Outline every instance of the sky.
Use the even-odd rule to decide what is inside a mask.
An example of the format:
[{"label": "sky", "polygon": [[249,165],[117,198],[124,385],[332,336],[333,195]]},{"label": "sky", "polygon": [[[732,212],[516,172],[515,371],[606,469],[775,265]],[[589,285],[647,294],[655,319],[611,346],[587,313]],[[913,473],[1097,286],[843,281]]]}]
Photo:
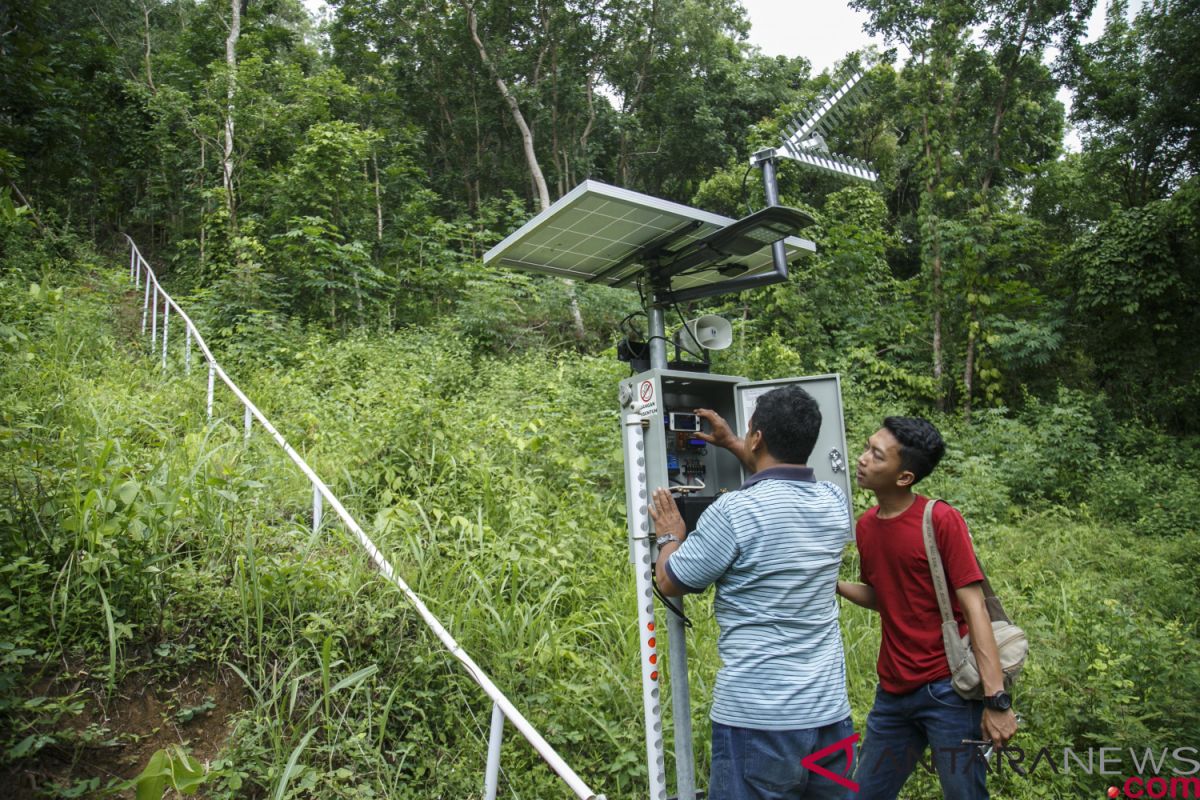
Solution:
[{"label": "sky", "polygon": [[[831,66],[848,52],[872,44],[885,48],[883,37],[871,37],[862,28],[868,17],[866,13],[853,10],[842,0],[740,0],[751,22],[750,42],[757,45],[768,55],[804,56],[812,63],[814,75]],[[1098,0],[1089,24],[1088,39],[1093,38],[1102,31],[1106,0]],[[1136,1],[1131,3],[1131,15],[1140,4]]]},{"label": "sky", "polygon": [[862,30],[868,15],[853,10],[839,0],[740,0],[751,22],[750,42],[758,46],[768,55],[803,56],[811,62],[814,75],[832,66],[850,51],[874,44],[883,49],[885,45],[881,37],[871,37]]},{"label": "sky", "polygon": [[[882,50],[887,46],[881,37],[872,37],[862,30],[868,15],[854,10],[840,0],[740,0],[751,22],[750,42],[769,55],[803,56],[811,62],[813,75],[831,67],[849,51],[875,44]],[[1102,32],[1107,0],[1098,0],[1089,24],[1087,39],[1093,39]],[[1064,145],[1068,151],[1078,152],[1081,148],[1079,133],[1068,124]],[[1071,93],[1067,88],[1061,88],[1057,98],[1070,111]],[[1129,4],[1131,17],[1141,4],[1135,1]]]}]

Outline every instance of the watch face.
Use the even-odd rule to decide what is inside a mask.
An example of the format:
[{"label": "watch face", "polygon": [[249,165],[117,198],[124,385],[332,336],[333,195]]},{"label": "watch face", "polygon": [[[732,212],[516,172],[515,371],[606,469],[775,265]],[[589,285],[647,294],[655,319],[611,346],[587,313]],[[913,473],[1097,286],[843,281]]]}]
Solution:
[{"label": "watch face", "polygon": [[1012,705],[1011,696],[1005,692],[1000,692],[986,699],[986,705],[990,708],[1001,711],[1008,710]]}]

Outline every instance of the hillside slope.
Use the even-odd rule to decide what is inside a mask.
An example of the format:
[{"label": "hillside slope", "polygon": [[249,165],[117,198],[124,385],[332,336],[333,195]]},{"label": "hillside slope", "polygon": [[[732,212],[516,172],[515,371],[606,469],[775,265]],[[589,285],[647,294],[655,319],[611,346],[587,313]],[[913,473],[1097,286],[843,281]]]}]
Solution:
[{"label": "hillside slope", "polygon": [[[89,796],[139,772],[156,749],[176,741],[210,764],[202,797],[272,796],[284,780],[288,797],[470,797],[481,788],[489,703],[328,515],[321,532],[310,531],[311,492],[304,478],[260,430],[243,443],[241,409],[219,386],[213,422],[206,421],[204,371],[196,361],[185,375],[177,327],[166,371],[139,332],[140,304],[121,271],[96,262],[4,274],[0,338],[0,553],[0,712],[4,720],[3,781],[24,796]],[[615,386],[624,368],[613,360],[552,351],[482,357],[449,326],[384,335],[363,331],[338,339],[312,330],[268,328],[225,340],[220,352],[231,375],[338,493],[415,590],[584,778],[610,798],[641,796],[644,786],[632,579],[627,566]],[[1200,741],[1200,649],[1196,638],[1198,545],[1187,524],[1189,483],[1172,483],[1134,520],[1107,513],[1115,491],[1140,502],[1173,467],[1168,457],[1078,472],[1097,421],[1069,399],[1035,418],[985,417],[969,428],[945,421],[953,451],[929,490],[962,506],[1009,612],[1031,633],[1033,652],[1016,698],[1025,722],[1017,743],[1030,753],[1049,747],[1057,772],[1041,764],[1027,778],[1000,768],[992,785],[996,797],[1099,796],[1116,776],[1062,771],[1062,747],[1176,748]],[[843,613],[855,723],[861,731],[873,693],[877,625],[864,611],[847,607]],[[707,736],[706,705],[717,663],[709,600],[693,601],[692,680],[698,738]],[[563,796],[561,785],[510,727],[501,788],[523,797]],[[849,375],[849,441],[861,441],[890,404],[861,392]],[[913,797],[934,796],[925,775],[909,786]],[[852,550],[844,574],[857,575]],[[1194,453],[1170,456],[1195,465]]]}]

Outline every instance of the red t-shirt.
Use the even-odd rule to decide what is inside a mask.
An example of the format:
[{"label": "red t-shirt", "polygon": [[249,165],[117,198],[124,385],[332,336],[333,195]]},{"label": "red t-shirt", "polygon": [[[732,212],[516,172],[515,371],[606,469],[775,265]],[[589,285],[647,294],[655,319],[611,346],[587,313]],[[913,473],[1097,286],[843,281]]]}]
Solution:
[{"label": "red t-shirt", "polygon": [[[856,539],[860,555],[862,580],[874,588],[882,623],[882,638],[877,665],[881,686],[886,691],[898,694],[908,693],[927,683],[948,677],[950,673],[941,633],[941,617],[923,541],[922,522],[928,498],[917,495],[911,506],[897,518],[879,519],[877,505],[864,513],[857,522]],[[959,512],[943,502],[939,502],[933,513],[934,531],[950,591],[952,608],[962,635],[967,629],[954,590],[984,578],[976,560],[966,524]]]}]

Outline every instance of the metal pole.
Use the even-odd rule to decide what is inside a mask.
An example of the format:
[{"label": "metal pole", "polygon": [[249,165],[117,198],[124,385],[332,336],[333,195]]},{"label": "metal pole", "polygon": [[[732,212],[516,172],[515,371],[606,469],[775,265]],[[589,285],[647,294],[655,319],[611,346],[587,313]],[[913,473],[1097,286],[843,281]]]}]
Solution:
[{"label": "metal pole", "polygon": [[153,301],[151,305],[151,332],[152,336],[151,343],[153,349],[157,341],[157,328],[158,310],[157,305],[159,288],[155,281],[153,296]]},{"label": "metal pole", "polygon": [[[776,174],[776,161],[773,157],[761,161],[762,174],[765,192],[765,198],[768,206],[774,206],[779,205],[779,195]],[[785,277],[787,273],[787,262],[784,242],[782,239],[772,244],[773,261],[778,271],[781,266]]]},{"label": "metal pole", "polygon": [[130,274],[129,276],[131,281],[135,280],[135,261],[136,263],[135,251],[131,243],[130,262]]},{"label": "metal pole", "polygon": [[244,442],[248,442],[249,440],[251,429],[251,421],[252,419],[249,405],[244,406]]},{"label": "metal pole", "polygon": [[322,522],[322,515],[323,509],[322,505],[323,501],[319,488],[313,485],[313,520],[312,524],[314,534],[318,533]]},{"label": "metal pole", "polygon": [[190,375],[190,361],[191,339],[191,331],[190,326],[185,326],[185,375]]},{"label": "metal pole", "polygon": [[505,720],[503,712],[497,704],[493,703],[486,770],[485,777],[484,800],[495,800],[497,794],[503,729]]},{"label": "metal pole", "polygon": [[650,366],[654,369],[666,369],[668,365],[667,356],[667,341],[665,335],[665,311],[661,305],[656,304],[652,301],[647,309],[650,356]]},{"label": "metal pole", "polygon": [[207,394],[206,409],[207,419],[211,421],[213,413],[213,397],[214,389],[215,367],[214,363],[210,359],[209,366],[207,388]]},{"label": "metal pole", "polygon": [[164,292],[163,317],[162,356],[162,369],[165,370],[167,365],[167,355],[169,316],[169,302]]},{"label": "metal pole", "polygon": [[[672,703],[672,716],[675,733],[676,788],[678,800],[695,800],[695,767],[690,710],[690,693],[687,655],[686,630],[679,615],[674,613],[667,613],[667,632],[670,645],[668,658]],[[668,365],[665,330],[665,314],[662,305],[653,297],[647,310],[650,348],[650,366],[654,369],[666,369]],[[677,610],[683,612],[683,598],[675,598]]]},{"label": "metal pole", "polygon": [[638,630],[646,749],[650,800],[667,800],[662,718],[652,582],[652,570],[649,525],[647,508],[648,491],[642,418],[636,414],[628,414],[623,417],[622,434],[626,473],[627,516],[637,595]]}]

